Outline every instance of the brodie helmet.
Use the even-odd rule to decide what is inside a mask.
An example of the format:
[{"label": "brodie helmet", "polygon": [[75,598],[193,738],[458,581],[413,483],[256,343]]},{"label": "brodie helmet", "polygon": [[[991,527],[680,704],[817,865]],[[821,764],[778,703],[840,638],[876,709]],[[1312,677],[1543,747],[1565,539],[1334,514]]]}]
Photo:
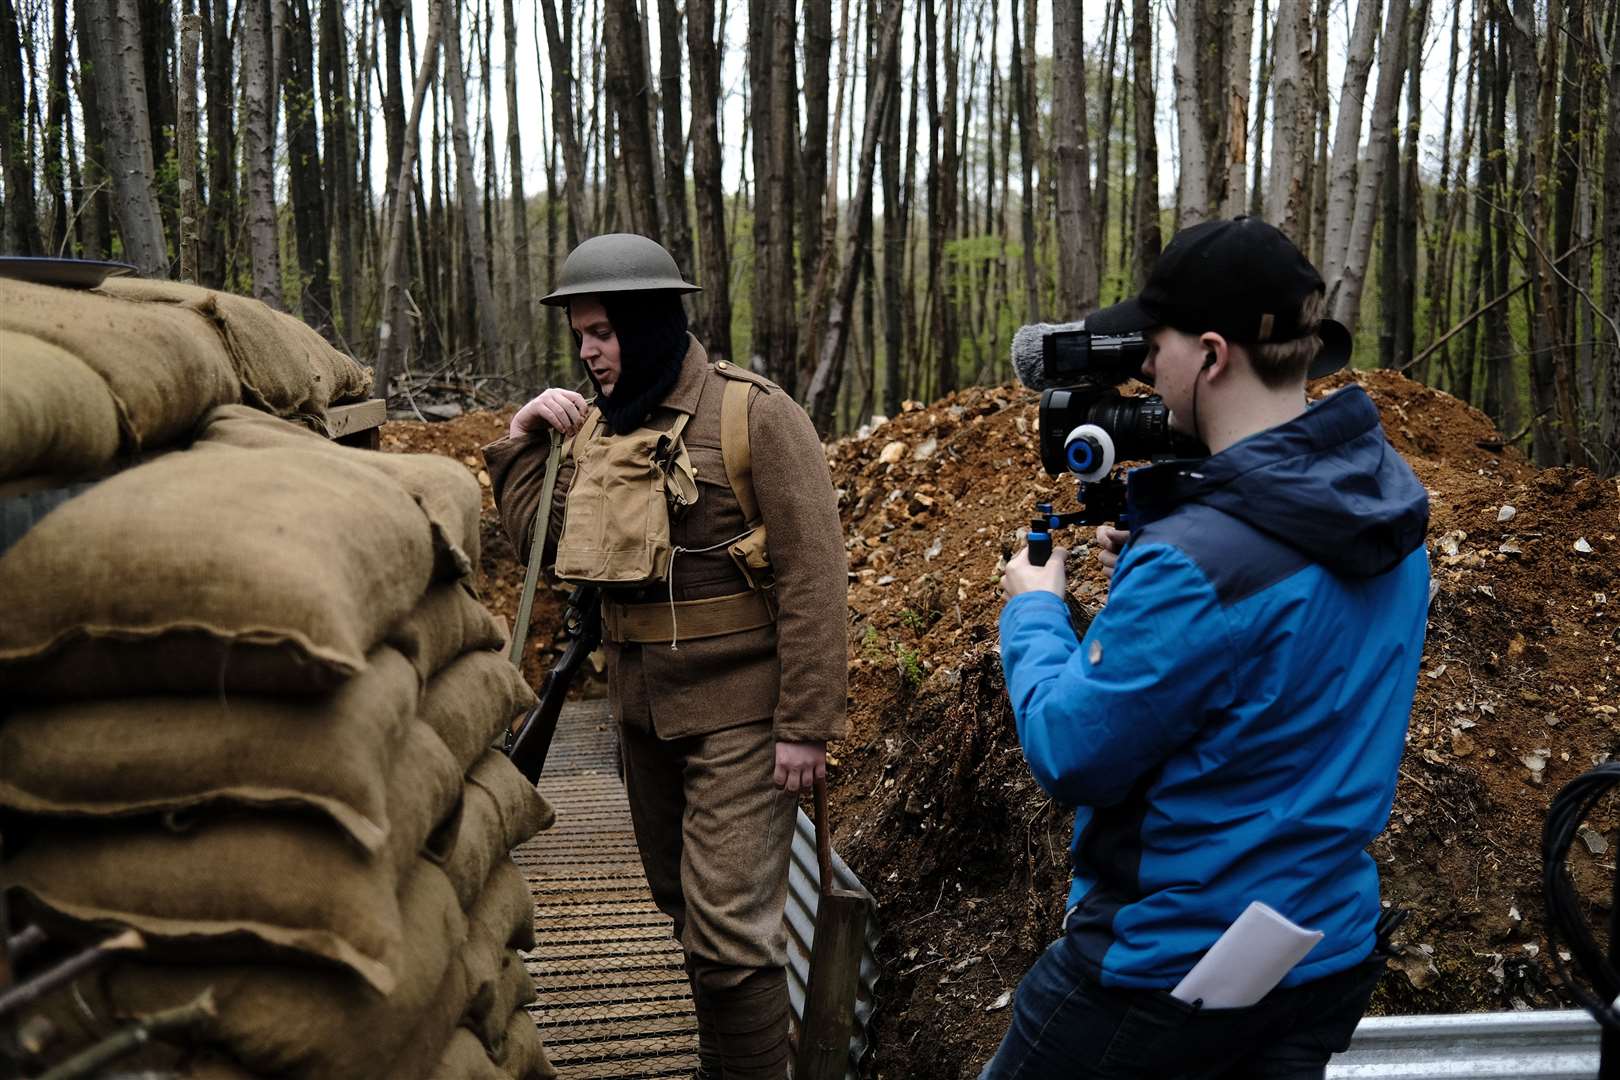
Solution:
[{"label": "brodie helmet", "polygon": [[661,290],[683,293],[700,291],[700,287],[684,280],[672,256],[658,243],[644,236],[628,233],[600,234],[582,242],[566,258],[555,290],[541,299],[541,303],[564,308],[573,297],[598,293]]}]

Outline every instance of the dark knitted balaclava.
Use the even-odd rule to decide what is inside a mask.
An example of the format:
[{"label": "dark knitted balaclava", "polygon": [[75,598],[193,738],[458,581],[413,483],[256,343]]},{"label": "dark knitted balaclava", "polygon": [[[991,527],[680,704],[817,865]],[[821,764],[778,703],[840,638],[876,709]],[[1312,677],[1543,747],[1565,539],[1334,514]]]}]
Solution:
[{"label": "dark knitted balaclava", "polygon": [[688,322],[679,294],[666,290],[603,293],[599,296],[619,343],[621,368],[612,395],[603,395],[587,367],[587,373],[599,392],[596,402],[609,429],[615,434],[625,434],[643,425],[677,382],[688,347]]}]

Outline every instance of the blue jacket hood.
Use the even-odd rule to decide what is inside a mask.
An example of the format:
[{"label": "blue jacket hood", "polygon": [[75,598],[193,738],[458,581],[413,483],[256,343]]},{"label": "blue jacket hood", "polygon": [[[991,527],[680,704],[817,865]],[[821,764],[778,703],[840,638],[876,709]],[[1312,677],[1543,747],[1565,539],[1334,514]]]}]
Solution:
[{"label": "blue jacket hood", "polygon": [[1427,491],[1383,434],[1378,410],[1360,386],[1349,386],[1313,404],[1304,414],[1289,422],[1257,433],[1202,461],[1174,461],[1135,470],[1128,477],[1132,531],[1191,501],[1202,503],[1239,519],[1295,549],[1338,575],[1368,578],[1388,571],[1424,542],[1429,518]]}]

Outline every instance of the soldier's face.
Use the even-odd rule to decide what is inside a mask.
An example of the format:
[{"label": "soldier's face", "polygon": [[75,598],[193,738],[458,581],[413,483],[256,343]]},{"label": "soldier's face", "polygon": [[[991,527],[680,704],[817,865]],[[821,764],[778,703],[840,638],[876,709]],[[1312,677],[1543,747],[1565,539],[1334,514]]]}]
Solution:
[{"label": "soldier's face", "polygon": [[584,296],[569,302],[570,323],[579,343],[580,358],[589,369],[604,395],[610,396],[621,371],[621,361],[619,340],[603,306],[597,296]]}]

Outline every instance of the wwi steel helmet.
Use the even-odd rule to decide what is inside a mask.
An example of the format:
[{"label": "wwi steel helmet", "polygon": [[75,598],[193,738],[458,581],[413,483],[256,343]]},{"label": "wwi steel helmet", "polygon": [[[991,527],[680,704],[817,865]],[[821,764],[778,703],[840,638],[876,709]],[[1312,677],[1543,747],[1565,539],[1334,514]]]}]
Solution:
[{"label": "wwi steel helmet", "polygon": [[672,256],[658,243],[641,235],[626,233],[612,233],[595,236],[579,244],[566,258],[555,290],[541,299],[544,304],[565,308],[572,297],[610,292],[665,290],[680,293],[700,291],[700,287],[684,281]]}]

